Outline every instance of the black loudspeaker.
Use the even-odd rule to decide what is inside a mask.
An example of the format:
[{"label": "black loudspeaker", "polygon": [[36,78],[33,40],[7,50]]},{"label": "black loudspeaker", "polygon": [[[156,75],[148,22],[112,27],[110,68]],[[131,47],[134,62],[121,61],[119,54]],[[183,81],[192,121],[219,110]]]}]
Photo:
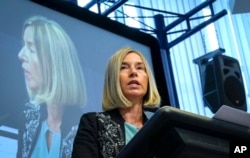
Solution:
[{"label": "black loudspeaker", "polygon": [[240,68],[239,63],[237,60],[231,57],[220,54],[214,56],[212,60],[206,62],[203,68],[200,72],[202,82],[203,98],[204,102],[211,110],[214,114],[222,105],[225,105],[245,111],[247,111],[246,99],[244,85]]}]

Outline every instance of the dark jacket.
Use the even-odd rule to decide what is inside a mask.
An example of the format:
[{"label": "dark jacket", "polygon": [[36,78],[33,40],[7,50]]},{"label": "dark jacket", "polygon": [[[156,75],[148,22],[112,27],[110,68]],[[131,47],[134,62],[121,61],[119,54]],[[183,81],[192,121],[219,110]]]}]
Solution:
[{"label": "dark jacket", "polygon": [[[47,116],[47,112],[46,105],[36,105],[29,103],[27,103],[24,108],[23,112],[21,115],[18,144],[17,158],[30,158],[31,155],[34,148],[39,135],[41,129],[42,121],[46,120]],[[68,106],[65,109],[62,122],[61,127],[60,158],[70,158],[72,153],[72,149],[73,141],[77,131],[79,122],[79,119],[82,114],[81,110],[78,107]]]},{"label": "dark jacket", "polygon": [[[74,142],[73,147],[72,158],[112,158],[118,155],[119,151],[125,146],[125,129],[124,125],[125,121],[117,109],[109,111],[103,112],[97,112],[87,113],[82,115],[77,133]],[[148,120],[144,113],[144,123]]]}]

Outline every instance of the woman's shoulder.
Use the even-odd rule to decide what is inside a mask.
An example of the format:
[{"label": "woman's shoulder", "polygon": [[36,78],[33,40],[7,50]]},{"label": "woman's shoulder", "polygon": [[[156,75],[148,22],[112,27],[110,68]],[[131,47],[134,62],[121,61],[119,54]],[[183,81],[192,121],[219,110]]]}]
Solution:
[{"label": "woman's shoulder", "polygon": [[106,126],[119,128],[124,122],[123,118],[115,115],[117,115],[116,109],[115,111],[111,110],[112,111],[96,112],[87,112],[82,115],[81,120],[81,126],[85,126],[87,128],[93,128],[93,127],[99,130],[100,130],[107,127]]},{"label": "woman's shoulder", "polygon": [[90,129],[95,128],[95,129],[99,127],[100,126],[102,121],[100,123],[100,119],[101,120],[99,116],[104,114],[102,113],[104,112],[87,112],[83,113],[80,119],[80,127],[88,128]]}]

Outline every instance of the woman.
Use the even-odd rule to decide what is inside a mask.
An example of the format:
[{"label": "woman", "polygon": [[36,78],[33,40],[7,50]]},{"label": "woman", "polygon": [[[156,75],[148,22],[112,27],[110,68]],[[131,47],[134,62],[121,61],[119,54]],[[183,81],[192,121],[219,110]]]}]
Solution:
[{"label": "woman", "polygon": [[102,158],[100,157],[108,158],[115,157],[118,153],[143,126],[147,119],[146,115],[144,114],[143,107],[156,107],[160,102],[160,98],[153,75],[147,62],[143,55],[139,52],[130,48],[124,48],[117,51],[110,59],[106,70],[102,104],[103,112],[95,113],[95,112],[83,114],[80,120],[78,131],[74,141],[73,147],[72,158],[78,158],[82,157],[91,158]]},{"label": "woman", "polygon": [[82,115],[81,108],[86,102],[86,93],[84,77],[81,67],[73,42],[61,26],[55,22],[40,16],[35,16],[26,20],[23,30],[23,46],[18,55],[18,56],[22,63],[22,67],[24,71],[25,81],[29,97],[29,101],[25,106],[22,115],[22,121],[24,121],[19,130],[19,136],[17,157],[28,158],[40,158],[38,157],[47,158],[51,157],[56,158],[67,158],[71,157],[73,140],[77,131],[79,118]]}]

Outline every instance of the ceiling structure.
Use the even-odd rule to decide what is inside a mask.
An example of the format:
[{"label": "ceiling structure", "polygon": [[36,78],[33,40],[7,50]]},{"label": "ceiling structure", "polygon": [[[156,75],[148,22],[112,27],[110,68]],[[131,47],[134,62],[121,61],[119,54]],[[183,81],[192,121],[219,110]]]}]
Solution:
[{"label": "ceiling structure", "polygon": [[[121,9],[117,9],[123,6],[128,6],[136,8],[138,10],[143,10],[154,11],[158,13],[166,14],[170,16],[174,16],[178,18],[177,19],[171,23],[166,26],[158,26],[161,22],[161,25],[165,25],[164,22],[164,17],[154,16],[154,22],[157,28],[149,27],[149,29],[137,28],[141,31],[148,33],[152,33],[159,37],[159,33],[161,33],[166,35],[176,33],[180,33],[181,31],[182,35],[177,39],[176,39],[170,43],[167,44],[167,48],[173,47],[175,45],[205,27],[209,24],[214,22],[228,13],[225,9],[215,15],[214,10],[212,4],[217,0],[207,0],[205,1],[188,12],[184,14],[180,13],[170,12],[168,11],[151,8],[146,7],[137,5],[131,5],[128,0],[91,0],[83,6],[81,7],[91,10],[91,7],[96,6],[97,6],[97,13],[103,16],[105,16],[113,19],[126,18],[130,18],[132,17],[128,17],[125,13],[121,13]],[[197,26],[193,27],[190,25],[190,21],[203,18],[205,17],[196,17],[195,18],[192,16],[206,7],[209,7],[211,14],[209,19]],[[182,30],[178,30],[177,32],[170,32],[173,28],[182,22],[186,22],[186,29]],[[125,16],[121,17],[116,17],[116,13],[114,17],[108,16],[111,14],[116,12],[120,11],[119,12]],[[67,0],[77,4],[77,0]],[[150,18],[148,17],[140,17],[141,18]],[[160,30],[158,30],[162,27],[164,28]],[[101,5],[105,6],[106,7],[101,7]],[[138,17],[134,17],[134,18],[138,18]]]}]

